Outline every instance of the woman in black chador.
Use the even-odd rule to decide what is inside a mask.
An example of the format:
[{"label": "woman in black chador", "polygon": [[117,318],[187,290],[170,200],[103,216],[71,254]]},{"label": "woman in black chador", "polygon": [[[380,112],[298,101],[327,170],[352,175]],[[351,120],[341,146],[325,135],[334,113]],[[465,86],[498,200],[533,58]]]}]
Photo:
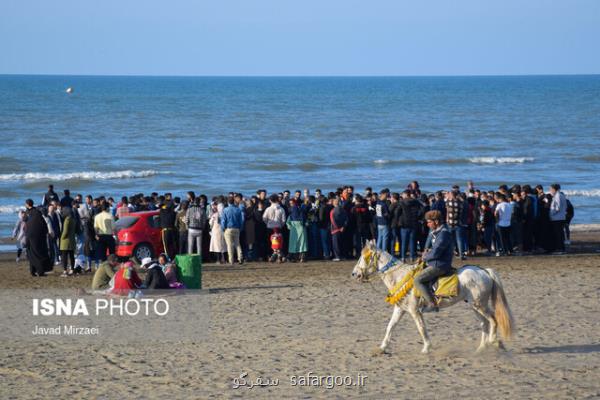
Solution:
[{"label": "woman in black chador", "polygon": [[27,247],[27,253],[30,263],[30,271],[33,276],[44,276],[46,272],[52,270],[52,263],[50,259],[47,244],[47,240],[48,230],[46,222],[39,210],[33,207],[33,201],[29,200],[26,203],[28,210],[27,209],[28,218],[26,227]]}]

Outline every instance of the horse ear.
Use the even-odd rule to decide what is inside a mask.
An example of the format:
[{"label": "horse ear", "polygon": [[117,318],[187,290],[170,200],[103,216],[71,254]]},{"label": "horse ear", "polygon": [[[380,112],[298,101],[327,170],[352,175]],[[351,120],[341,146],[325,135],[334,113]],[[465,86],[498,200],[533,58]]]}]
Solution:
[{"label": "horse ear", "polygon": [[368,243],[368,244],[370,248],[374,248],[374,247],[376,243],[376,241],[372,239],[373,240],[369,240]]}]

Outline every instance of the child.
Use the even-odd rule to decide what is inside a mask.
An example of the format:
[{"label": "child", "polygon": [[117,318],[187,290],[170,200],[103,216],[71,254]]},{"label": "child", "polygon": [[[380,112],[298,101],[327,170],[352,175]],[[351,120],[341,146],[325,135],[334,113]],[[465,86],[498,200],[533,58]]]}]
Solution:
[{"label": "child", "polygon": [[277,260],[278,263],[284,262],[285,258],[282,257],[281,250],[283,247],[283,235],[279,232],[279,228],[273,228],[273,232],[270,237],[271,248],[273,252],[269,262],[274,262]]},{"label": "child", "polygon": [[158,258],[158,262],[166,278],[170,288],[182,288],[183,284],[177,281],[178,277],[177,270],[177,264],[170,262],[166,254],[162,253]]},{"label": "child", "polygon": [[115,273],[114,280],[114,286],[112,290],[112,294],[123,296],[127,296],[133,291],[141,287],[142,282],[134,268],[133,263],[130,261],[124,263],[120,269]]},{"label": "child", "polygon": [[23,250],[26,246],[26,223],[27,217],[26,213],[22,210],[19,211],[18,219],[16,223],[14,228],[12,237],[16,240],[17,253],[16,262],[19,263]]}]

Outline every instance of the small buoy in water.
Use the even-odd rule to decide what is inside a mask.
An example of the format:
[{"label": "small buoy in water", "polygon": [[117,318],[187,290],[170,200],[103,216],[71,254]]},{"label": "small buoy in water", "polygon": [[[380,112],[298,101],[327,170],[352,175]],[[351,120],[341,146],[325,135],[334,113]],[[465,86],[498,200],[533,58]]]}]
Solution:
[{"label": "small buoy in water", "polygon": [[73,89],[72,87],[68,87],[66,90],[66,93],[69,94],[73,93]]}]

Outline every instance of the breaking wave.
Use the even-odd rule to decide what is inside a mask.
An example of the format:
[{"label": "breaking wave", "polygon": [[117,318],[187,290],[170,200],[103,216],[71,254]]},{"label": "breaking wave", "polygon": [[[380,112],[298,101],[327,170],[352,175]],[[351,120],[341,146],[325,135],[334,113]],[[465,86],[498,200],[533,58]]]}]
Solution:
[{"label": "breaking wave", "polygon": [[94,171],[89,171],[69,173],[40,173],[36,172],[20,174],[0,174],[0,182],[5,181],[57,181],[80,180],[86,180],[91,181],[100,180],[123,179],[141,178],[158,175],[159,171],[151,170],[136,171],[130,170],[123,170],[121,171],[104,172]]},{"label": "breaking wave", "polygon": [[471,158],[455,158],[431,160],[399,159],[401,160],[376,159],[373,163],[380,166],[389,165],[407,165],[430,164],[438,163],[439,164],[467,164],[471,163],[478,164],[518,164],[535,161],[534,157],[473,157]]},{"label": "breaking wave", "polygon": [[600,197],[600,189],[591,189],[589,190],[564,190],[563,193],[568,196],[590,197]]},{"label": "breaking wave", "polygon": [[520,164],[528,162],[533,162],[535,159],[532,157],[474,157],[468,159],[471,163],[482,164],[509,164],[513,163]]},{"label": "breaking wave", "polygon": [[24,210],[25,209],[24,206],[17,206],[10,205],[6,206],[0,206],[0,214],[5,214],[9,213],[11,214],[16,213],[20,210]]}]

